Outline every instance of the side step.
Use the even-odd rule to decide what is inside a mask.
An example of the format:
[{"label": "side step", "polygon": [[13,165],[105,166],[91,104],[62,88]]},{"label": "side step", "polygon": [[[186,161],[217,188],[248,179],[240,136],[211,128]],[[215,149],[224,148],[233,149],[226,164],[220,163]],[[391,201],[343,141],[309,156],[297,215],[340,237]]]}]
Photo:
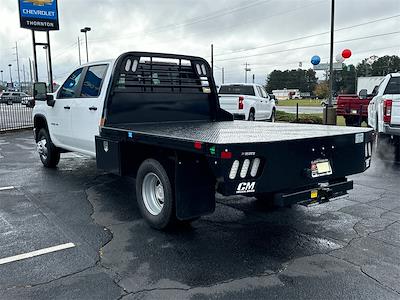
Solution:
[{"label": "side step", "polygon": [[281,207],[286,207],[290,206],[294,204],[298,204],[306,206],[327,202],[331,199],[337,197],[347,194],[348,190],[353,189],[353,181],[349,181],[346,179],[340,182],[329,184],[321,184],[317,187],[295,192],[286,194],[284,193],[276,194],[274,198],[274,205]]}]

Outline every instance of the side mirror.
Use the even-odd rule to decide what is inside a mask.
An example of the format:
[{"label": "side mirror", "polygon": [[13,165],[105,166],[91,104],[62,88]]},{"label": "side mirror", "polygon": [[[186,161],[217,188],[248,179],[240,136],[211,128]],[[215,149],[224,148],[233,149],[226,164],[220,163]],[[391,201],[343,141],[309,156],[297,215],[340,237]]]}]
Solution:
[{"label": "side mirror", "polygon": [[364,89],[360,90],[359,94],[359,98],[364,99],[366,99],[368,95],[367,89]]},{"label": "side mirror", "polygon": [[33,84],[33,96],[34,100],[39,101],[46,101],[47,99],[47,88],[46,83],[42,82],[38,82]]}]

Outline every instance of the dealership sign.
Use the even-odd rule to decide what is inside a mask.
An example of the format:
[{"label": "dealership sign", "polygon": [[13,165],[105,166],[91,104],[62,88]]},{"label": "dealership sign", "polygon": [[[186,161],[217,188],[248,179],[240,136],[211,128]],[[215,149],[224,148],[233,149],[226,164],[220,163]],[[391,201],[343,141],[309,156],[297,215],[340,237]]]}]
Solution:
[{"label": "dealership sign", "polygon": [[21,27],[28,29],[45,31],[52,30],[59,30],[58,11],[57,4],[57,0],[19,0],[20,23]]}]

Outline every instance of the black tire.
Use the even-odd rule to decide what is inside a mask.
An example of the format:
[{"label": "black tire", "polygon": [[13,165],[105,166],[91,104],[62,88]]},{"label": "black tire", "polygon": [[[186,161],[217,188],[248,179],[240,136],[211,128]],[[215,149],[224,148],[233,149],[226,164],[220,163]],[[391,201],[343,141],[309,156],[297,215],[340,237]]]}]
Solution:
[{"label": "black tire", "polygon": [[274,123],[275,122],[276,112],[276,111],[277,110],[273,109],[271,117],[268,119],[268,121]]},{"label": "black tire", "polygon": [[[176,215],[174,194],[170,179],[166,170],[161,163],[154,159],[146,159],[140,166],[137,173],[136,182],[136,196],[140,212],[150,226],[156,229],[165,229],[176,223]],[[147,175],[151,176],[156,175],[157,179],[161,182],[163,190],[163,202],[161,211],[157,214],[148,207],[148,201],[145,195],[147,193],[142,190],[146,189],[144,182]],[[154,192],[155,197],[156,192]]]},{"label": "black tire", "polygon": [[[45,167],[50,168],[55,168],[58,164],[60,160],[60,152],[58,149],[52,142],[48,132],[46,129],[43,128],[39,130],[37,141],[39,155],[42,162]],[[45,143],[46,153],[40,153],[39,147],[39,143],[45,139]],[[41,144],[42,146],[43,148],[43,144]]]},{"label": "black tire", "polygon": [[248,121],[255,121],[255,112],[252,108],[249,113]]}]

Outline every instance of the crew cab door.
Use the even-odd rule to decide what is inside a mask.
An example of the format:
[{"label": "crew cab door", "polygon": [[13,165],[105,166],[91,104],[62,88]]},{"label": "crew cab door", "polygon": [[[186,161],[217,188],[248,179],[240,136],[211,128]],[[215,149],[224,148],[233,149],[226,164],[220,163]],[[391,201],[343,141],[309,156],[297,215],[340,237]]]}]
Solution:
[{"label": "crew cab door", "polygon": [[260,119],[264,120],[270,117],[269,111],[268,109],[269,105],[269,101],[268,97],[266,93],[263,89],[262,87],[257,85],[257,91],[259,95],[257,100],[258,100],[257,106],[258,114],[258,119]]},{"label": "crew cab door", "polygon": [[70,145],[72,141],[71,121],[73,99],[77,97],[80,90],[81,80],[83,68],[79,68],[73,72],[63,84],[55,97],[56,101],[53,107],[49,107],[47,115],[47,120],[52,141],[56,146]]},{"label": "crew cab door", "polygon": [[99,134],[99,126],[104,103],[106,88],[105,79],[108,68],[108,64],[91,65],[85,69],[79,97],[75,98],[73,102],[72,125],[71,125],[73,134],[74,146],[75,147],[89,154],[95,155],[95,136]]}]

